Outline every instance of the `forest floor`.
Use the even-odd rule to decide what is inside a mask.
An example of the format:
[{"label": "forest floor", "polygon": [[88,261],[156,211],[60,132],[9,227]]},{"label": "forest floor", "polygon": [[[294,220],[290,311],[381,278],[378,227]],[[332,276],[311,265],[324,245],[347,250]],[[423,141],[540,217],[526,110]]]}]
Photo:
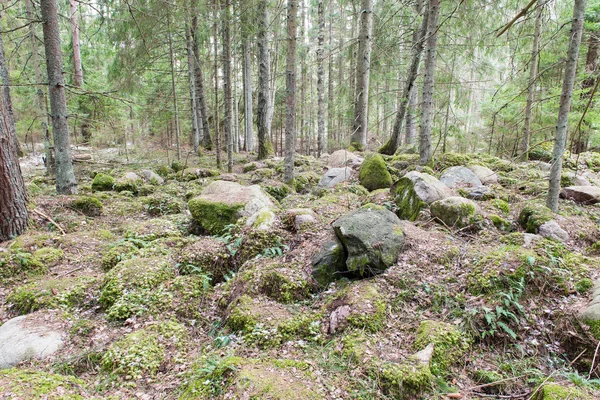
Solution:
[{"label": "forest floor", "polygon": [[[58,196],[38,157],[24,158],[23,167],[33,212],[29,230],[16,240],[0,244],[0,325],[19,315],[27,315],[31,324],[50,324],[63,334],[63,348],[48,358],[25,361],[8,370],[0,370],[0,399],[112,398],[117,399],[381,399],[404,398],[443,399],[589,399],[600,398],[598,341],[578,316],[592,298],[593,281],[600,276],[600,207],[561,200],[559,213],[552,216],[570,237],[563,242],[526,234],[517,220],[525,205],[544,203],[548,177],[541,162],[515,163],[482,156],[448,154],[435,160],[434,175],[453,165],[484,164],[500,175],[486,199],[476,201],[483,219],[466,229],[455,229],[436,222],[426,209],[415,222],[402,221],[405,243],[398,261],[383,273],[366,279],[339,279],[320,291],[311,275],[312,259],[332,235],[332,221],[370,202],[394,209],[389,189],[370,193],[354,178],[331,189],[314,190],[326,167],[327,158],[297,157],[296,173],[307,181],[297,192],[282,185],[282,160],[275,158],[249,168],[256,156],[242,153],[236,156],[234,173],[207,177],[190,176],[188,167],[200,168],[208,176],[214,168],[214,153],[188,157],[173,169],[164,152],[124,155],[114,148],[91,152],[93,161],[75,163],[80,196]],[[240,223],[215,236],[204,235],[192,221],[187,204],[211,182],[222,178],[246,185],[257,184],[278,200],[277,223],[267,232],[256,232]],[[140,185],[120,192],[92,190],[92,178],[101,172],[118,178],[144,169],[154,170],[166,180],[162,185]],[[568,165],[596,186],[600,180],[600,154],[590,153]],[[290,223],[288,209],[311,208],[317,219],[310,227],[297,230]],[[424,331],[435,341],[434,354],[426,371],[415,360]],[[386,159],[395,180],[416,167],[416,155]],[[336,314],[344,310],[345,322],[338,324]],[[507,223],[494,225],[492,216],[498,216]]]}]

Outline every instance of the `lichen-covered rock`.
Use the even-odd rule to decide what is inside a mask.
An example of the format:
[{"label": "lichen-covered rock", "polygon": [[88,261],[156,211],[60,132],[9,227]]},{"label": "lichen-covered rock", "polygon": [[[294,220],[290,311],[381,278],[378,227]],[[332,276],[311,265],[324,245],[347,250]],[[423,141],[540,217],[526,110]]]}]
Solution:
[{"label": "lichen-covered rock", "polygon": [[220,234],[227,225],[236,223],[239,218],[244,217],[249,217],[265,207],[275,207],[274,203],[257,185],[249,186],[243,186],[234,182],[220,181],[215,181],[205,188],[200,196],[196,197],[189,201],[188,206],[194,219],[203,229],[212,234]]},{"label": "lichen-covered rock", "polygon": [[121,376],[127,380],[136,380],[145,375],[155,375],[161,366],[165,366],[168,361],[182,356],[185,351],[185,344],[188,338],[187,332],[184,326],[174,321],[169,321],[156,324],[129,334],[111,345],[102,358],[101,362],[102,370],[108,373]]},{"label": "lichen-covered rock", "polygon": [[2,370],[0,367],[0,393],[8,399],[50,400],[62,400],[66,399],[75,400],[81,400],[90,398],[90,393],[86,390],[84,381],[73,376],[67,375],[56,374],[28,369],[16,368]]},{"label": "lichen-covered rock", "polygon": [[542,204],[531,202],[524,207],[521,211],[518,219],[521,226],[525,229],[527,233],[531,233],[535,234],[538,233],[540,226],[545,223],[555,218],[553,212]]},{"label": "lichen-covered rock", "polygon": [[569,240],[569,234],[563,229],[560,226],[555,220],[551,220],[544,223],[539,227],[539,234],[544,237],[556,240],[561,242],[565,242]]},{"label": "lichen-covered rock", "polygon": [[379,189],[389,188],[392,183],[392,178],[389,172],[388,172],[386,164],[382,156],[378,154],[370,154],[365,159],[360,168],[359,177],[360,184],[370,191],[373,191]]},{"label": "lichen-covered rock", "polygon": [[[66,335],[61,324],[55,317],[31,314],[27,316],[22,316],[11,319],[4,323],[0,328],[0,389],[2,385],[2,369],[9,368],[23,361],[34,358],[41,359],[48,357],[57,352],[63,345],[63,340]],[[0,390],[0,393],[6,394],[7,392]]]},{"label": "lichen-covered rock", "polygon": [[269,207],[264,207],[249,217],[246,222],[246,226],[261,231],[266,231],[271,229],[274,225],[277,219],[276,215],[273,210]]},{"label": "lichen-covered rock", "polygon": [[146,169],[139,171],[139,175],[148,183],[152,185],[163,185],[164,183],[164,179],[159,175],[153,171]]},{"label": "lichen-covered rock", "polygon": [[469,347],[469,341],[463,333],[459,331],[456,327],[450,324],[442,322],[430,320],[426,320],[421,323],[417,331],[415,341],[415,348],[418,350],[424,350],[431,342],[434,346],[434,353],[431,362],[431,370],[434,375],[442,375],[447,369],[451,365],[459,360],[465,354]]},{"label": "lichen-covered rock", "polygon": [[499,179],[498,175],[493,171],[489,168],[484,166],[478,165],[470,165],[466,167],[472,171],[481,182],[481,183],[485,185],[494,184],[498,183]]},{"label": "lichen-covered rock", "polygon": [[365,277],[381,273],[396,262],[404,241],[404,233],[401,228],[399,218],[392,212],[381,206],[368,204],[353,212],[341,217],[332,224],[334,230],[347,252],[346,267],[349,272],[358,276]]},{"label": "lichen-covered rock", "polygon": [[600,187],[592,186],[571,186],[563,189],[560,194],[560,197],[568,200],[572,200],[577,203],[588,205],[595,204],[600,202]]},{"label": "lichen-covered rock", "polygon": [[343,276],[343,272],[346,268],[346,261],[347,255],[344,247],[337,237],[334,236],[333,239],[325,243],[318,253],[315,254],[312,258],[312,275],[321,288],[325,288],[332,282],[342,276]]},{"label": "lichen-covered rock", "polygon": [[352,176],[352,170],[348,167],[344,167],[342,168],[330,168],[321,178],[318,184],[318,188],[331,188],[345,181],[348,181]]},{"label": "lichen-covered rock", "polygon": [[461,187],[478,187],[482,185],[482,183],[478,177],[468,168],[463,166],[454,166],[445,170],[440,177],[440,181],[444,184],[450,188]]},{"label": "lichen-covered rock", "polygon": [[408,173],[392,186],[391,193],[392,198],[397,207],[397,213],[400,218],[413,221],[417,219],[420,213],[427,205],[439,200],[456,195],[453,191],[434,177],[426,173],[421,173],[416,171],[412,171]]},{"label": "lichen-covered rock", "polygon": [[89,196],[79,196],[71,202],[71,207],[81,212],[87,216],[99,216],[102,212],[103,207],[101,202],[98,198]]},{"label": "lichen-covered rock", "polygon": [[94,178],[91,185],[93,191],[109,191],[113,189],[115,183],[115,179],[111,176],[103,173],[98,173]]},{"label": "lichen-covered rock", "polygon": [[461,228],[469,225],[476,221],[477,207],[473,201],[460,197],[455,196],[434,202],[430,205],[431,216],[441,221],[447,226]]},{"label": "lichen-covered rock", "polygon": [[358,166],[363,162],[362,158],[347,150],[342,149],[334,152],[329,156],[327,164],[328,168],[338,168]]},{"label": "lichen-covered rock", "polygon": [[143,184],[143,180],[136,173],[132,172],[128,172],[120,178],[114,183],[114,190],[118,192],[127,191],[136,194],[138,193],[139,189]]}]

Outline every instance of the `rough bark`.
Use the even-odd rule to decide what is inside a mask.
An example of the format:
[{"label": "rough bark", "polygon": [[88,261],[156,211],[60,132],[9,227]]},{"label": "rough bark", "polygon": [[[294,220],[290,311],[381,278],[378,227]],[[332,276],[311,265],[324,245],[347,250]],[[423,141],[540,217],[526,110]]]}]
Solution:
[{"label": "rough bark", "polygon": [[539,50],[539,45],[543,7],[541,4],[538,8],[536,15],[533,41],[532,46],[527,94],[524,123],[523,130],[523,134],[519,149],[522,161],[526,161],[528,158],[531,136],[531,124],[534,98],[535,94],[535,82],[537,74],[537,58]]},{"label": "rough bark", "polygon": [[206,149],[212,149],[212,142],[210,132],[210,127],[208,121],[208,112],[204,87],[204,81],[199,47],[198,26],[198,20],[196,15],[192,19],[192,35],[195,65],[194,64],[197,105],[199,112],[198,118],[200,130],[200,141]]},{"label": "rough bark", "polygon": [[325,140],[325,104],[324,93],[325,89],[324,82],[324,30],[325,26],[324,13],[324,7],[323,0],[318,0],[318,36],[317,59],[317,95],[318,99],[317,112],[317,132],[318,137],[317,144],[317,157],[320,157],[325,150],[326,143]]},{"label": "rough bark", "polygon": [[213,37],[214,51],[214,84],[215,90],[214,94],[215,98],[214,121],[215,133],[215,148],[217,169],[221,169],[222,165],[221,156],[220,126],[219,111],[219,98],[218,94],[219,90],[218,67],[218,28],[217,24],[219,2],[215,3],[217,8],[214,13],[213,31],[214,35]]},{"label": "rough bark", "polygon": [[226,0],[225,3],[223,23],[223,67],[224,83],[223,87],[225,107],[224,108],[224,133],[227,152],[227,169],[229,173],[233,172],[233,148],[234,134],[232,126],[233,118],[232,88],[231,65],[231,56],[230,23],[230,9],[231,7],[230,0]]},{"label": "rough bark", "polygon": [[568,116],[570,109],[576,72],[583,27],[586,0],[575,0],[574,5],[573,17],[570,40],[560,101],[553,153],[549,181],[549,188],[546,203],[547,207],[556,212],[558,209],[558,200],[560,189],[562,163],[566,140],[568,124]]},{"label": "rough bark", "polygon": [[175,80],[175,63],[173,47],[171,30],[170,25],[170,20],[171,16],[169,15],[167,18],[168,25],[167,28],[169,32],[168,33],[169,56],[170,58],[171,80],[173,105],[174,116],[175,120],[175,133],[177,153],[177,160],[181,160],[181,152],[180,133],[179,114],[177,96]]},{"label": "rough bark", "polygon": [[[29,219],[27,208],[27,195],[19,163],[15,140],[16,134],[14,120],[11,107],[7,100],[10,100],[10,89],[7,81],[3,80],[3,96],[0,96],[0,138],[0,242],[9,240],[19,235],[26,229]],[[0,66],[6,70],[2,38],[0,34]]]},{"label": "rough bark", "polygon": [[192,141],[194,152],[197,153],[200,142],[200,128],[198,122],[198,112],[196,94],[196,88],[194,74],[194,59],[193,42],[191,36],[191,30],[188,24],[186,22],[186,42],[187,56],[189,85],[192,126]]},{"label": "rough bark", "polygon": [[[415,103],[417,94],[414,86],[418,75],[418,71],[421,58],[423,52],[428,25],[428,13],[426,12],[423,17],[420,27],[416,32],[413,38],[413,45],[411,59],[402,95],[398,103],[398,109],[390,138],[386,143],[378,152],[390,155],[394,154],[400,145],[402,125],[406,116],[408,106],[412,95]],[[414,132],[410,132],[410,137],[407,129],[406,144],[412,144],[414,140]]]},{"label": "rough bark", "polygon": [[[0,79],[2,80],[4,101],[4,106],[6,110],[7,114],[4,118],[10,119],[14,131],[14,115],[12,106],[12,102],[10,94],[10,84],[8,68],[4,58],[4,53],[3,44],[0,40],[0,50],[2,53],[2,58],[0,61]],[[17,156],[19,157],[23,155],[20,146],[16,133],[12,132],[15,134],[10,135],[10,139],[11,138],[15,147]]]},{"label": "rough bark", "polygon": [[354,110],[353,128],[351,140],[351,144],[356,148],[360,150],[366,149],[367,143],[368,103],[369,91],[370,63],[372,44],[373,12],[372,7],[372,0],[362,0],[361,7],[361,15],[359,39],[356,68],[356,88]]},{"label": "rough bark", "polygon": [[63,66],[60,39],[58,15],[56,0],[41,0],[40,5],[43,26],[44,42],[46,58],[51,115],[55,154],[56,178],[56,189],[59,194],[77,194],[77,186],[72,159],[68,126],[65,87],[63,75]]},{"label": "rough bark", "polygon": [[436,61],[437,39],[437,27],[439,15],[439,0],[429,0],[427,16],[427,47],[424,65],[424,70],[423,87],[420,134],[419,148],[420,156],[420,164],[425,165],[430,162],[432,155],[431,133],[433,121],[433,103],[434,77]]},{"label": "rough bark", "polygon": [[257,12],[258,17],[257,21],[258,73],[257,125],[258,147],[258,159],[264,159],[273,154],[273,147],[270,141],[271,133],[271,128],[269,119],[270,95],[270,90],[269,86],[270,80],[270,65],[268,43],[268,15],[267,10],[268,0],[259,0]]},{"label": "rough bark", "polygon": [[[333,51],[333,2],[330,2],[329,5],[329,35],[328,42],[329,46],[328,69],[328,89],[327,112],[327,118],[328,124],[326,140],[326,147],[332,138],[331,136],[333,131],[334,116],[333,107],[334,102],[333,99],[334,82],[333,67],[334,62]],[[324,151],[328,151],[325,148]]]},{"label": "rough bark", "polygon": [[296,104],[296,58],[297,10],[297,4],[296,0],[288,0],[287,13],[287,39],[286,76],[286,110],[285,133],[285,149],[284,172],[284,181],[288,183],[292,182],[294,178],[294,159],[296,136],[295,122]]},{"label": "rough bark", "polygon": [[415,85],[409,92],[408,101],[407,107],[405,128],[404,143],[407,146],[413,146],[415,141],[417,124],[417,119],[416,117],[418,105],[418,91]]},{"label": "rough bark", "polygon": [[254,150],[253,114],[252,84],[251,63],[251,58],[249,41],[246,36],[243,41],[243,51],[244,55],[243,66],[243,76],[244,104],[244,146],[245,150],[250,152]]},{"label": "rough bark", "polygon": [[74,66],[74,77],[73,84],[80,89],[83,85],[83,75],[82,62],[80,48],[79,32],[80,30],[77,13],[77,2],[74,0],[69,0],[70,14],[70,21],[72,37],[73,56]]}]

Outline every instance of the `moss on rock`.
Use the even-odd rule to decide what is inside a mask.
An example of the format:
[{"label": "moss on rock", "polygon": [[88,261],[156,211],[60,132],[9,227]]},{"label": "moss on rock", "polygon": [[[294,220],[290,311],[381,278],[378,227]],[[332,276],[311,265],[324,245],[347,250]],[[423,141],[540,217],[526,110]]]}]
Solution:
[{"label": "moss on rock", "polygon": [[0,370],[0,393],[10,399],[51,400],[65,400],[63,399],[77,400],[91,398],[86,388],[84,381],[72,376],[67,376],[28,369],[12,368],[8,369]]},{"label": "moss on rock", "polygon": [[518,219],[521,226],[529,233],[537,233],[540,226],[554,218],[553,212],[542,204],[531,202],[524,207],[521,211]]},{"label": "moss on rock", "polygon": [[175,214],[179,214],[183,211],[184,207],[182,202],[178,199],[172,196],[162,193],[157,193],[156,195],[150,196],[143,200],[143,202],[146,206],[146,210],[150,215],[155,216]]},{"label": "moss on rock", "polygon": [[415,341],[415,346],[416,350],[424,350],[430,343],[434,343],[434,352],[430,365],[432,374],[441,375],[448,369],[448,367],[457,361],[465,354],[469,347],[469,340],[455,326],[442,322],[430,320],[426,320],[421,323],[417,331]]},{"label": "moss on rock", "polygon": [[119,262],[135,257],[139,252],[138,248],[130,241],[121,241],[113,246],[107,251],[104,254],[101,261],[101,266],[103,271],[108,271],[118,264]]},{"label": "moss on rock", "polygon": [[386,164],[383,158],[380,154],[370,154],[365,157],[359,172],[359,180],[361,185],[371,191],[390,187],[392,183],[392,178],[389,172],[388,172]]},{"label": "moss on rock", "polygon": [[417,359],[408,358],[404,363],[395,363],[387,362],[382,365],[379,375],[384,391],[389,395],[396,399],[404,399],[413,398],[431,389],[434,381],[434,377],[428,365]]},{"label": "moss on rock", "polygon": [[572,400],[591,400],[593,397],[586,394],[581,390],[576,388],[571,387],[567,387],[559,384],[553,383],[548,383],[541,388],[538,393],[537,400],[563,400],[567,399]]},{"label": "moss on rock", "polygon": [[234,204],[219,203],[197,197],[188,201],[188,207],[193,217],[202,227],[204,229],[211,234],[221,234],[226,226],[232,224],[236,223],[239,218],[239,211],[244,208],[244,204],[240,203]]},{"label": "moss on rock", "polygon": [[101,202],[98,198],[89,196],[79,196],[71,202],[71,207],[81,212],[87,216],[97,216],[101,214],[103,207]]},{"label": "moss on rock", "polygon": [[208,275],[215,284],[223,281],[225,277],[233,268],[232,260],[232,252],[235,247],[228,248],[224,241],[208,237],[202,237],[188,245],[181,251],[178,260],[179,272],[183,275],[204,273]]},{"label": "moss on rock", "polygon": [[64,251],[60,249],[49,247],[44,247],[37,250],[33,253],[33,258],[35,259],[44,265],[50,267],[56,265],[63,259],[64,255]]},{"label": "moss on rock", "polygon": [[115,179],[110,175],[105,174],[101,173],[97,173],[92,182],[91,187],[93,191],[109,191],[113,189],[115,183]]},{"label": "moss on rock", "polygon": [[441,221],[447,226],[461,228],[477,222],[477,207],[473,201],[459,197],[449,197],[445,199],[433,202],[430,206],[431,215]]},{"label": "moss on rock", "polygon": [[509,232],[512,230],[512,226],[511,222],[497,215],[493,214],[489,216],[489,218],[494,226],[499,230],[505,232]]}]

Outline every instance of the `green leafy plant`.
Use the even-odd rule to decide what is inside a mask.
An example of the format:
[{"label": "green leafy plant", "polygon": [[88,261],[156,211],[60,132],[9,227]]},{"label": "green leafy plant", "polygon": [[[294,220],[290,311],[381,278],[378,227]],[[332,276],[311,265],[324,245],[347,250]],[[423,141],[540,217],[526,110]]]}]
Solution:
[{"label": "green leafy plant", "polygon": [[232,257],[236,257],[235,256],[239,250],[243,240],[243,236],[236,233],[238,226],[234,224],[229,224],[224,227],[223,234],[217,238],[225,243],[227,250]]},{"label": "green leafy plant", "polygon": [[281,242],[281,238],[277,238],[277,241],[275,245],[271,247],[265,248],[261,254],[260,253],[259,257],[272,258],[280,256],[282,256],[284,252],[290,251],[289,250],[289,246]]}]

